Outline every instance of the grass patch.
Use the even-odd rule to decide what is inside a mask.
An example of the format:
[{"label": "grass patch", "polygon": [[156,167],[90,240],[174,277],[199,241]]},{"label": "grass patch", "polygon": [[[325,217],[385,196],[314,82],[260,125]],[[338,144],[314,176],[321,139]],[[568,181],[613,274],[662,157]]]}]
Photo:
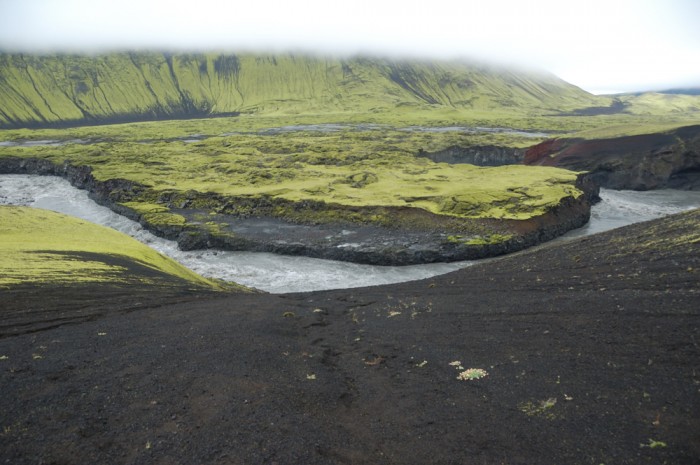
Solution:
[{"label": "grass patch", "polygon": [[119,232],[75,218],[49,211],[31,208],[3,206],[0,210],[0,286],[10,287],[21,284],[102,283],[134,284],[216,290],[246,289],[241,286],[223,284],[202,277],[135,240]]}]

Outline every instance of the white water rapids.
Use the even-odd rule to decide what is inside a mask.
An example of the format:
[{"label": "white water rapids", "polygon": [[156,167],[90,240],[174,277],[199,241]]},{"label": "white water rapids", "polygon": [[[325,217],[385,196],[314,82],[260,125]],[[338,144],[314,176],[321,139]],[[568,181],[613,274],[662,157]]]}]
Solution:
[{"label": "white water rapids", "polygon": [[[131,236],[204,276],[235,282],[273,293],[298,292],[316,290],[370,286],[422,279],[456,270],[470,265],[475,262],[459,262],[395,267],[364,265],[335,261],[261,253],[208,250],[200,251],[180,251],[175,242],[160,238],[147,231],[139,224],[119,215],[89,199],[87,192],[73,187],[63,178],[31,175],[0,175],[0,205],[20,205],[47,209],[74,216],[118,230]],[[664,190],[643,192],[601,190],[602,202],[593,207],[589,224],[564,236],[570,238],[600,232],[633,223],[657,218],[685,210],[700,207],[700,192]]]}]

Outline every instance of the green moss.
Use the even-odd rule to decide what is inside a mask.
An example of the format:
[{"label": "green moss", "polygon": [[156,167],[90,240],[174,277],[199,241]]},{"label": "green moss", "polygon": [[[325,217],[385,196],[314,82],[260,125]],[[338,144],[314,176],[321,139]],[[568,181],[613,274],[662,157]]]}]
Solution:
[{"label": "green moss", "polygon": [[140,202],[126,202],[119,204],[125,207],[129,208],[142,215],[148,214],[152,214],[169,213],[170,209],[162,205]]},{"label": "green moss", "polygon": [[536,416],[550,420],[558,419],[559,415],[553,410],[557,403],[557,398],[547,398],[549,399],[534,402],[530,401],[524,402],[518,405],[519,410],[529,416]]},{"label": "green moss", "polygon": [[[689,121],[668,121],[664,122],[658,120],[654,122],[642,121],[634,124],[630,123],[624,124],[616,124],[589,130],[572,133],[572,136],[587,139],[607,139],[628,136],[653,134],[669,132],[684,126],[688,125]],[[700,124],[700,117],[695,122],[695,124]]]},{"label": "green moss", "polygon": [[478,246],[487,245],[494,245],[509,241],[513,238],[513,234],[503,234],[493,233],[489,234],[466,237],[463,235],[449,235],[446,240],[448,243],[470,245]]},{"label": "green moss", "polygon": [[121,203],[119,205],[130,209],[138,213],[141,219],[148,224],[155,226],[177,227],[181,228],[185,226],[187,222],[186,218],[181,215],[172,213],[170,212],[169,208],[162,205],[133,201]]},{"label": "green moss", "polygon": [[180,227],[184,226],[187,222],[183,216],[175,214],[167,213],[150,213],[142,215],[142,218],[148,223],[153,225],[170,226],[175,226]]},{"label": "green moss", "polygon": [[13,286],[26,283],[49,284],[93,282],[129,284],[134,283],[157,286],[173,286],[215,290],[233,289],[246,290],[242,286],[226,285],[202,277],[135,240],[114,230],[71,217],[40,209],[0,206],[0,286]]},{"label": "green moss", "polygon": [[502,243],[512,239],[513,235],[494,234],[486,236],[473,238],[466,241],[465,244],[470,245],[490,245]]},{"label": "green moss", "polygon": [[649,448],[653,449],[660,448],[664,448],[668,447],[667,443],[666,443],[662,441],[658,441],[651,438],[649,438],[647,443],[646,444],[642,443],[640,444],[640,448],[648,447]]},{"label": "green moss", "polygon": [[[556,168],[513,166],[493,168],[439,164],[414,155],[419,147],[431,148],[453,143],[456,136],[432,136],[386,129],[365,131],[345,131],[334,133],[236,134],[208,139],[195,144],[162,141],[146,144],[130,140],[81,145],[0,148],[0,155],[42,157],[61,163],[68,158],[73,165],[89,165],[98,180],[125,179],[147,186],[149,190],[136,200],[141,206],[126,204],[151,222],[175,226],[184,224],[182,217],[169,212],[164,204],[212,211],[221,208],[220,199],[199,195],[208,192],[237,200],[228,208],[237,214],[261,214],[261,208],[276,216],[299,216],[288,205],[277,201],[316,205],[326,218],[335,205],[341,209],[366,207],[419,208],[435,214],[461,218],[491,218],[524,219],[539,215],[556,205],[565,197],[581,195],[573,186],[577,174]],[[96,150],[110,155],[96,158]],[[306,214],[317,216],[311,209],[307,208]],[[346,218],[353,215],[346,211],[341,213]],[[374,219],[383,223],[381,215]],[[370,218],[361,214],[365,222]]]}]

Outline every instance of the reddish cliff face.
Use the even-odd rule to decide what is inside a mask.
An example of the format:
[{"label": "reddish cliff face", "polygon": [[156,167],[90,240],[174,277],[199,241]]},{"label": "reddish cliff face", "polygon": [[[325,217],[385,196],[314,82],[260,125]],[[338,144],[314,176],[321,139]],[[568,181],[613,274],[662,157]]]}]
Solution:
[{"label": "reddish cliff face", "polygon": [[582,139],[553,139],[534,146],[527,150],[524,157],[524,164],[534,165],[555,166],[578,171],[588,171],[592,179],[604,188],[646,190],[667,187],[685,189],[700,190],[700,125],[681,128],[665,133],[621,137],[609,139],[586,140]]},{"label": "reddish cliff face", "polygon": [[550,139],[531,147],[525,152],[523,163],[527,165],[540,165],[549,166],[553,164],[553,160],[550,159],[551,156],[555,155],[565,147],[567,143],[569,143],[574,140],[582,140],[580,139]]}]

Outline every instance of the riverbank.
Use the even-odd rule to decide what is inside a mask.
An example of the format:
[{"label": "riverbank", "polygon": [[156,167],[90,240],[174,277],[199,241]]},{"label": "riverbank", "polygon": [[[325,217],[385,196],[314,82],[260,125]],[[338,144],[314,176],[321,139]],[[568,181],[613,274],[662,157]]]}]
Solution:
[{"label": "riverbank", "polygon": [[[485,168],[463,165],[457,168],[424,161],[417,171],[403,165],[400,172],[388,169],[384,161],[374,173],[368,166],[346,178],[335,174],[311,176],[298,165],[287,174],[304,178],[291,182],[302,196],[298,197],[280,184],[272,192],[269,179],[262,191],[252,184],[240,187],[230,177],[214,186],[211,179],[196,189],[183,190],[189,184],[179,184],[179,188],[153,187],[138,181],[128,174],[123,177],[106,177],[98,172],[113,161],[81,165],[70,162],[57,163],[49,158],[2,156],[0,160],[0,173],[53,175],[63,177],[79,188],[87,190],[95,201],[141,224],[158,236],[177,241],[182,250],[204,249],[241,250],[303,256],[385,266],[460,261],[503,255],[545,242],[584,225],[590,217],[590,207],[598,198],[598,188],[583,175],[559,169],[516,166]],[[314,165],[314,170],[336,170],[333,164]],[[152,160],[148,163],[160,168],[142,168],[163,174],[163,168]],[[191,170],[181,167],[180,176],[186,176]],[[226,192],[206,192],[207,186]],[[255,168],[256,172],[269,175],[269,171]],[[197,153],[200,162],[207,156]],[[350,168],[344,166],[339,169],[344,173]]]},{"label": "riverbank", "polygon": [[[103,310],[94,318],[0,339],[0,423],[0,459],[14,463],[305,463],[309,464],[488,463],[528,464],[535,463],[655,463],[694,464],[700,455],[698,383],[693,363],[700,355],[695,339],[700,322],[697,305],[700,288],[699,210],[521,253],[429,280],[380,287],[285,295],[239,295],[230,297],[145,295],[130,288],[103,294],[101,289],[27,288],[3,297],[3,310],[41,307],[45,317],[68,307]],[[480,379],[460,380],[459,375],[472,367],[488,373]]]},{"label": "riverbank", "polygon": [[[91,200],[86,191],[73,188],[64,178],[30,175],[0,175],[0,204],[31,206],[75,216],[125,233],[206,277],[241,283],[267,292],[282,293],[380,285],[428,278],[469,266],[474,262],[437,263],[424,265],[391,267],[355,264],[351,263],[263,253],[222,251],[214,249],[205,251],[183,251],[178,249],[177,243],[154,236],[137,223],[115,213]],[[592,207],[590,221],[583,227],[569,232],[557,240],[563,240],[604,231],[642,221],[646,221],[694,208],[700,208],[700,192],[684,191],[614,191],[602,189],[600,193],[601,201]]]}]

